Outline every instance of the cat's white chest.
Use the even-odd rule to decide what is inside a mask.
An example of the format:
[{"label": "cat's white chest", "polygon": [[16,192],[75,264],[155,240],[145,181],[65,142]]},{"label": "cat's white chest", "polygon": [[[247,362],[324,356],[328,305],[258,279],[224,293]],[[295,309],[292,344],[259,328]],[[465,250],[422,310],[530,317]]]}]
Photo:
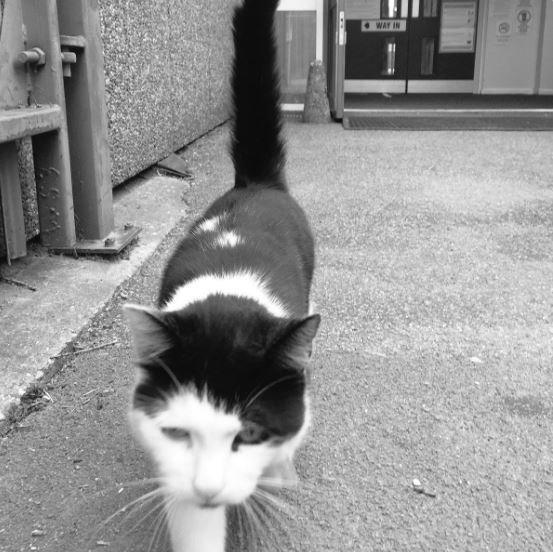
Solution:
[{"label": "cat's white chest", "polygon": [[224,506],[216,509],[203,509],[184,503],[173,503],[170,507],[168,513],[168,522],[173,552],[225,552],[226,519]]}]

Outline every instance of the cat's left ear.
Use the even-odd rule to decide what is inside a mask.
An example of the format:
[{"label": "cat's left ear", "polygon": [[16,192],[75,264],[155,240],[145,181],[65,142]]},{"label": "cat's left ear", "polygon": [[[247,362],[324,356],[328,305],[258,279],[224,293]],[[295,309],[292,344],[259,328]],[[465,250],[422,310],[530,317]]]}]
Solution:
[{"label": "cat's left ear", "polygon": [[308,361],[312,352],[312,342],[315,337],[320,324],[321,318],[319,314],[314,314],[298,321],[293,322],[288,328],[285,334],[279,341],[277,347],[278,353],[296,361],[303,362]]},{"label": "cat's left ear", "polygon": [[163,317],[163,313],[154,309],[137,305],[127,304],[123,308],[128,324],[131,329],[136,358],[140,362],[147,361],[157,356],[171,347],[173,343],[173,335],[166,323]]}]

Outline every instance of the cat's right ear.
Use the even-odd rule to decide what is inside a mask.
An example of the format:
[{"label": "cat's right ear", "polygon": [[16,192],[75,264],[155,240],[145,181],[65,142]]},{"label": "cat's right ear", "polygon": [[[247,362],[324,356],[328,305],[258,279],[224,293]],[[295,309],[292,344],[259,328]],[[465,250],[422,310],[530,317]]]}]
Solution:
[{"label": "cat's right ear", "polygon": [[139,363],[148,361],[172,347],[173,340],[172,333],[163,317],[163,313],[154,309],[132,304],[126,304],[123,308],[132,336],[136,358]]}]

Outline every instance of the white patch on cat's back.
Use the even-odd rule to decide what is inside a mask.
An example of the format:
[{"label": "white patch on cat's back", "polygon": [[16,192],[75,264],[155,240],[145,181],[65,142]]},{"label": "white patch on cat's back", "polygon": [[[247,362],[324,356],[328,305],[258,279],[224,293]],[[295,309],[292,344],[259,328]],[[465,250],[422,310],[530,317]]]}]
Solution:
[{"label": "white patch on cat's back", "polygon": [[215,231],[221,222],[224,216],[219,215],[214,217],[207,219],[200,223],[195,230],[196,232],[200,231],[201,232],[211,232]]},{"label": "white patch on cat's back", "polygon": [[171,298],[166,304],[163,310],[168,312],[181,310],[194,303],[203,301],[209,297],[217,295],[230,296],[252,300],[268,311],[272,315],[279,318],[283,318],[288,316],[287,310],[279,299],[273,295],[261,277],[251,271],[244,270],[236,272],[219,274],[209,274],[197,277],[176,290]]},{"label": "white patch on cat's back", "polygon": [[236,232],[232,231],[224,231],[218,236],[216,238],[214,242],[214,246],[227,247],[231,248],[243,243],[243,240]]}]

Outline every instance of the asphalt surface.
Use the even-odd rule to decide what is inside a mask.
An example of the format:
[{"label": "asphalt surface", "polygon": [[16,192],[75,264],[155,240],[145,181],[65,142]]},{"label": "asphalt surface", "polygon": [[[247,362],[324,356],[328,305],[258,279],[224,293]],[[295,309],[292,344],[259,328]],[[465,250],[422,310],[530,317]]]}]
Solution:
[{"label": "asphalt surface", "polygon": [[[313,298],[323,319],[314,357],[312,390],[314,417],[311,433],[296,460],[302,486],[284,495],[290,509],[269,521],[258,550],[299,551],[553,551],[553,156],[553,133],[433,132],[347,132],[337,125],[312,126],[289,124],[289,181],[312,221],[318,243],[318,263]],[[143,552],[166,550],[153,506],[116,511],[151,488],[135,482],[153,475],[146,459],[127,431],[126,410],[133,377],[128,334],[119,310],[125,301],[153,303],[162,265],[190,219],[184,220],[77,338],[78,348],[106,347],[60,358],[60,372],[46,387],[47,395],[37,402],[45,407],[22,420],[0,443],[0,550],[12,552],[34,550],[64,552],[102,550]],[[233,180],[226,153],[226,130],[219,129],[190,148],[185,156],[198,180],[189,193],[190,214],[197,213]]]}]

